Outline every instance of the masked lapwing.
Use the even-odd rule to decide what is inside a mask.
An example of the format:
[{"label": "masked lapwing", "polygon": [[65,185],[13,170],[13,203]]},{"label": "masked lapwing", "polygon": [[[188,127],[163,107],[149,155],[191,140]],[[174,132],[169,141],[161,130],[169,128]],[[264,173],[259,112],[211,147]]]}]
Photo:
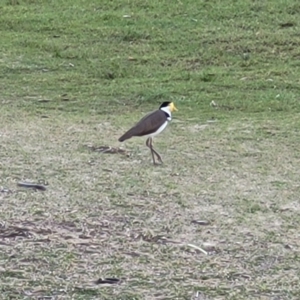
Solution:
[{"label": "masked lapwing", "polygon": [[134,126],[130,129],[123,135],[119,139],[120,142],[122,142],[133,137],[147,137],[146,144],[147,147],[150,148],[153,161],[154,164],[156,164],[155,155],[160,163],[163,163],[162,159],[158,152],[153,148],[153,137],[157,135],[163,131],[171,120],[171,113],[177,110],[173,102],[163,102],[160,106],[158,110],[151,112],[145,116]]}]

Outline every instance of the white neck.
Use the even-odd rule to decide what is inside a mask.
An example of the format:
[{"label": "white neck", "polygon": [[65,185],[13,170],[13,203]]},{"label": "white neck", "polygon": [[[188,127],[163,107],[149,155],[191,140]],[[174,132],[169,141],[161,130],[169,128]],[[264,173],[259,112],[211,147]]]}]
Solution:
[{"label": "white neck", "polygon": [[168,114],[171,120],[171,112],[168,106],[166,107],[164,107],[160,108],[160,109]]}]

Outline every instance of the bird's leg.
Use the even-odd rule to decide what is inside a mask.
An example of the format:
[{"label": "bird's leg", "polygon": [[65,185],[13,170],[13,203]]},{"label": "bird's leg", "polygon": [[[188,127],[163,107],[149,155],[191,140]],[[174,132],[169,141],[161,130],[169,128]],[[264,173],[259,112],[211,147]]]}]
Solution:
[{"label": "bird's leg", "polygon": [[153,152],[157,157],[161,164],[163,164],[162,158],[161,157],[159,153],[155,150],[154,150],[152,142],[153,142],[152,137],[150,140],[150,148],[152,152],[153,150]]},{"label": "bird's leg", "polygon": [[151,143],[152,139],[150,136],[146,141],[146,146],[150,149],[153,161],[154,166],[156,164],[154,155]]}]

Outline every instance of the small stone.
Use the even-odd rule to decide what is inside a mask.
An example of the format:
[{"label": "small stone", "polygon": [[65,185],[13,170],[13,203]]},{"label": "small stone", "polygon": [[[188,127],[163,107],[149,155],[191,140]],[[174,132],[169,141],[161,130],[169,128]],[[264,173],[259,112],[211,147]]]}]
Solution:
[{"label": "small stone", "polygon": [[206,220],[192,220],[191,223],[200,225],[205,226],[210,225],[210,222]]}]

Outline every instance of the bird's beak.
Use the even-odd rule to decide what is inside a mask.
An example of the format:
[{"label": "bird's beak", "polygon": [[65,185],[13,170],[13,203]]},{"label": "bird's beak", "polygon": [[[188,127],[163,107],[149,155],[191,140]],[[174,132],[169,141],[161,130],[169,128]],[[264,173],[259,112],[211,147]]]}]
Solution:
[{"label": "bird's beak", "polygon": [[178,110],[175,106],[173,102],[171,104],[171,111],[178,111]]}]

